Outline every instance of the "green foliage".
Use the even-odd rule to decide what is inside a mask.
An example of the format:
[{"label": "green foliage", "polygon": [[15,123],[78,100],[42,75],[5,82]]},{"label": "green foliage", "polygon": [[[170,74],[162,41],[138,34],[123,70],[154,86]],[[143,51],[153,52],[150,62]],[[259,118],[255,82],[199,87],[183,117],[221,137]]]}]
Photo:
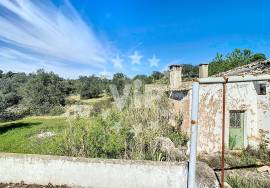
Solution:
[{"label": "green foliage", "polygon": [[143,85],[148,84],[156,83],[161,84],[168,84],[169,82],[169,73],[168,71],[162,72],[164,73],[157,71],[153,71],[151,75],[150,76],[142,75],[137,75],[131,80],[135,81],[133,80],[138,80],[142,81]]},{"label": "green foliage", "polygon": [[60,105],[58,106],[59,105],[55,106],[50,110],[49,115],[55,116],[60,115],[66,112],[65,111],[65,110],[63,106]]},{"label": "green foliage", "polygon": [[219,53],[216,56],[209,65],[209,74],[212,75],[220,73],[220,72],[224,72],[229,70],[240,66],[245,65],[254,61],[263,60],[267,59],[266,58],[264,54],[260,53],[255,54],[250,51],[251,50],[246,49],[242,50],[238,49],[235,49],[234,51],[225,56]]},{"label": "green foliage", "polygon": [[164,74],[158,71],[154,71],[151,76],[154,81],[159,80],[164,77]]},{"label": "green foliage", "polygon": [[264,181],[259,179],[253,178],[249,178],[241,176],[236,175],[234,176],[231,175],[226,177],[225,180],[231,187],[236,188],[269,188],[270,186],[270,181]]},{"label": "green foliage", "polygon": [[3,72],[1,73],[0,82],[0,112],[2,112],[6,110],[8,108],[14,105],[16,105],[20,102],[22,98],[21,94],[21,90],[27,80],[27,78],[25,74],[23,73],[16,74],[11,72],[6,73],[8,74],[3,74]]},{"label": "green foliage", "polygon": [[182,133],[177,128],[172,126],[170,120],[176,118],[172,112],[167,109],[172,109],[171,104],[166,96],[162,96],[157,100],[152,101],[150,106],[143,107],[137,108],[132,107],[133,102],[130,103],[130,106],[123,111],[123,122],[126,126],[130,128],[133,134],[127,142],[127,147],[129,148],[126,152],[128,158],[138,160],[156,160],[156,153],[152,153],[157,149],[156,144],[157,138],[162,137],[170,138],[174,143],[176,147],[181,146],[185,146],[187,142],[187,137]]},{"label": "green foliage", "polygon": [[78,80],[72,80],[68,79],[63,81],[64,83],[63,82],[64,86],[64,91],[66,95],[70,95],[75,94],[80,92],[77,90],[78,85],[77,87],[78,83],[77,84]]},{"label": "green foliage", "polygon": [[127,138],[129,133],[128,129],[120,124],[120,116],[117,112],[112,112],[106,117],[102,117],[100,116],[93,119],[91,121],[83,119],[78,119],[71,122],[70,127],[66,129],[59,146],[59,150],[60,149],[64,155],[75,156],[93,157],[112,158],[121,158],[124,156],[125,148],[125,142]]},{"label": "green foliage", "polygon": [[119,94],[119,95],[123,95],[124,87],[125,89],[125,84],[129,83],[130,81],[128,77],[122,73],[117,73],[113,75],[113,80],[112,78],[111,84],[116,86],[117,90]]},{"label": "green foliage", "polygon": [[232,167],[245,166],[249,165],[253,165],[256,164],[256,158],[255,158],[252,156],[244,152],[239,152],[241,153],[233,153],[229,155],[226,155],[225,158],[225,163]]},{"label": "green foliage", "polygon": [[184,79],[188,79],[196,77],[198,77],[198,73],[199,71],[198,67],[190,64],[183,64],[182,67],[183,65],[182,70],[182,76]]},{"label": "green foliage", "polygon": [[188,141],[188,139],[187,135],[178,130],[174,129],[174,127],[169,126],[166,130],[165,128],[166,133],[165,136],[169,138],[170,138],[171,141],[177,146],[186,146]]},{"label": "green foliage", "polygon": [[153,82],[151,77],[149,77],[145,75],[136,75],[133,79],[133,81],[138,80],[142,81],[143,84],[151,84]]},{"label": "green foliage", "polygon": [[62,79],[57,75],[53,73],[52,72],[48,73],[43,70],[38,70],[36,74],[32,74],[28,80],[28,81],[23,89],[23,101],[26,106],[30,109],[30,113],[35,115],[48,114],[57,106],[63,106],[65,103],[65,99],[64,84]]},{"label": "green foliage", "polygon": [[79,78],[80,86],[80,93],[81,99],[88,99],[98,97],[103,93],[104,87],[104,86],[100,78],[92,75],[93,76],[86,77],[88,76],[84,76]]}]

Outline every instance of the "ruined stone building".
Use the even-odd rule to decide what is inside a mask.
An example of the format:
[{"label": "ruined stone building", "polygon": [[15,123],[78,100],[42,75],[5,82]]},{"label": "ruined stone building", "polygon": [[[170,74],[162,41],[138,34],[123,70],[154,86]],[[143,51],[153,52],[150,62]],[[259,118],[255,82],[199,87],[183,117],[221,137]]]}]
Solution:
[{"label": "ruined stone building", "polygon": [[[231,83],[227,84],[226,102],[225,135],[225,141],[227,149],[235,150],[245,148],[249,145],[252,146],[257,147],[263,139],[270,139],[270,81],[265,81],[261,82],[253,82]],[[222,108],[223,84],[202,84],[200,87],[199,97],[200,102],[199,107],[199,118],[198,122],[199,128],[198,147],[198,151],[201,152],[211,153],[221,151],[222,123]],[[176,109],[182,115],[183,119],[181,130],[185,132],[189,135],[191,126],[191,103],[192,93],[191,88],[192,82],[182,82],[181,75],[181,66],[177,65],[173,65],[169,67],[170,69],[170,97],[173,102]],[[214,76],[234,76],[270,74],[270,61],[263,61],[252,63]],[[200,77],[208,77],[208,64],[199,65],[199,73]]]}]

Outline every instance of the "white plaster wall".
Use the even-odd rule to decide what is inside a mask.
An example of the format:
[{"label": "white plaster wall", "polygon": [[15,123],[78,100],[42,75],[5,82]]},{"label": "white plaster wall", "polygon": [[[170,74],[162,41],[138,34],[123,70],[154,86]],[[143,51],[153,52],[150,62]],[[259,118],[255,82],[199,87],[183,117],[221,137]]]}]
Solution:
[{"label": "white plaster wall", "polygon": [[244,133],[244,146],[246,147],[249,145],[253,146],[257,146],[259,142],[258,143],[259,135],[258,118],[257,107],[257,96],[258,96],[254,86],[253,82],[247,82],[245,83],[231,83],[227,84],[228,92],[226,98],[227,96],[226,115],[226,145],[228,148],[229,140],[229,111],[232,110],[241,110],[245,111]]},{"label": "white plaster wall", "polygon": [[199,128],[198,149],[199,152],[204,152],[208,153],[215,152],[220,150],[221,138],[221,134],[222,112],[222,85],[220,84],[214,84],[210,85],[200,85],[200,92],[199,97],[200,101],[199,106],[199,117],[198,124]]},{"label": "white plaster wall", "polygon": [[[199,117],[199,132],[198,147],[198,151],[201,152],[211,153],[221,151],[222,122],[222,102],[223,88],[222,84],[204,84],[200,86],[200,94]],[[241,110],[245,111],[244,143],[245,146],[249,145],[258,146],[260,138],[259,134],[258,115],[258,106],[257,93],[254,86],[253,82],[248,82],[246,83],[228,83],[227,86],[226,100],[225,129],[225,138],[226,148],[229,144],[229,115],[230,110]],[[268,122],[268,120],[262,119],[263,123]],[[267,127],[267,123],[263,125]]]},{"label": "white plaster wall", "polygon": [[68,185],[74,187],[110,188],[185,188],[187,184],[187,172],[186,163],[168,163],[162,162],[140,161],[108,160],[61,157],[52,156],[30,155],[8,154],[0,154],[0,182],[5,183],[13,182],[14,183],[23,181],[28,184],[39,184],[46,185],[50,183],[57,185]]},{"label": "white plaster wall", "polygon": [[[266,82],[267,84],[267,95],[264,95],[258,96],[258,121],[259,129],[261,129],[265,131],[269,131],[268,132],[267,136],[269,140],[270,138],[270,82]],[[269,147],[270,149],[270,144]]]}]

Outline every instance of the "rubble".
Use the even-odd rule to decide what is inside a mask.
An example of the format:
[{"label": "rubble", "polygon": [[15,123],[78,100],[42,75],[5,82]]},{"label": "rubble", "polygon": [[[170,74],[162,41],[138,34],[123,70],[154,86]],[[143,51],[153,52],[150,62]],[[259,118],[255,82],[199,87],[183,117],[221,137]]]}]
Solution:
[{"label": "rubble", "polygon": [[47,131],[49,132],[43,132],[37,135],[37,138],[41,138],[40,139],[52,137],[56,135],[55,133],[51,132]]}]

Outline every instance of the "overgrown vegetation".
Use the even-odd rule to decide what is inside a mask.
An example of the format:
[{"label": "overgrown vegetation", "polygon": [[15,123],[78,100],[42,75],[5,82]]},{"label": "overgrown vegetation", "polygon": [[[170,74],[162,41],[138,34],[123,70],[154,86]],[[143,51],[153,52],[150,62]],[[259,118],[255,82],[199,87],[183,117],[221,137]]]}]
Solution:
[{"label": "overgrown vegetation", "polygon": [[248,178],[241,176],[227,176],[225,179],[225,180],[231,187],[236,188],[269,188],[270,186],[270,181],[265,181],[255,178]]},{"label": "overgrown vegetation", "polygon": [[[122,113],[114,108],[103,112],[102,114],[95,114],[90,118],[70,119],[66,120],[63,118],[28,118],[13,122],[9,122],[0,124],[0,151],[5,152],[32,153],[87,157],[112,158],[143,160],[171,160],[169,153],[164,150],[161,151],[157,144],[158,138],[170,138],[176,148],[180,148],[186,145],[187,141],[187,137],[180,132],[177,127],[173,127],[170,123],[167,112],[162,111],[168,103],[165,97],[163,100],[152,105],[151,107],[138,109],[132,108],[126,108]],[[46,138],[39,138],[37,134],[51,132],[56,135]],[[179,158],[174,160],[180,160]]]},{"label": "overgrown vegetation", "polygon": [[59,145],[59,149],[64,155],[73,156],[94,157],[111,158],[115,158],[149,160],[158,160],[157,155],[163,156],[158,159],[164,158],[161,160],[169,160],[170,156],[167,155],[166,151],[160,151],[157,144],[159,138],[169,138],[176,147],[186,146],[187,141],[187,137],[180,132],[178,127],[172,126],[170,122],[173,118],[173,114],[164,109],[170,109],[168,105],[170,105],[167,98],[163,97],[158,101],[154,102],[151,106],[138,108],[132,107],[133,101],[129,103],[130,106],[126,107],[123,111],[119,111],[114,108],[103,112],[102,115],[98,114],[90,119],[82,119],[70,121],[69,125],[65,130]]},{"label": "overgrown vegetation", "polygon": [[[261,131],[261,141],[259,147],[255,148],[251,146],[249,146],[245,149],[241,151],[233,152],[227,152],[225,155],[225,168],[237,169],[237,171],[232,170],[226,171],[225,175],[225,180],[231,187],[236,188],[241,188],[245,187],[250,188],[266,188],[270,187],[270,181],[266,177],[262,176],[260,172],[257,171],[258,165],[266,165],[270,164],[270,150],[267,148],[268,140],[264,131]],[[210,166],[215,169],[220,169],[221,162],[221,158],[220,154],[215,156],[200,156],[200,160],[206,162]],[[247,169],[240,167],[253,167]]]}]

